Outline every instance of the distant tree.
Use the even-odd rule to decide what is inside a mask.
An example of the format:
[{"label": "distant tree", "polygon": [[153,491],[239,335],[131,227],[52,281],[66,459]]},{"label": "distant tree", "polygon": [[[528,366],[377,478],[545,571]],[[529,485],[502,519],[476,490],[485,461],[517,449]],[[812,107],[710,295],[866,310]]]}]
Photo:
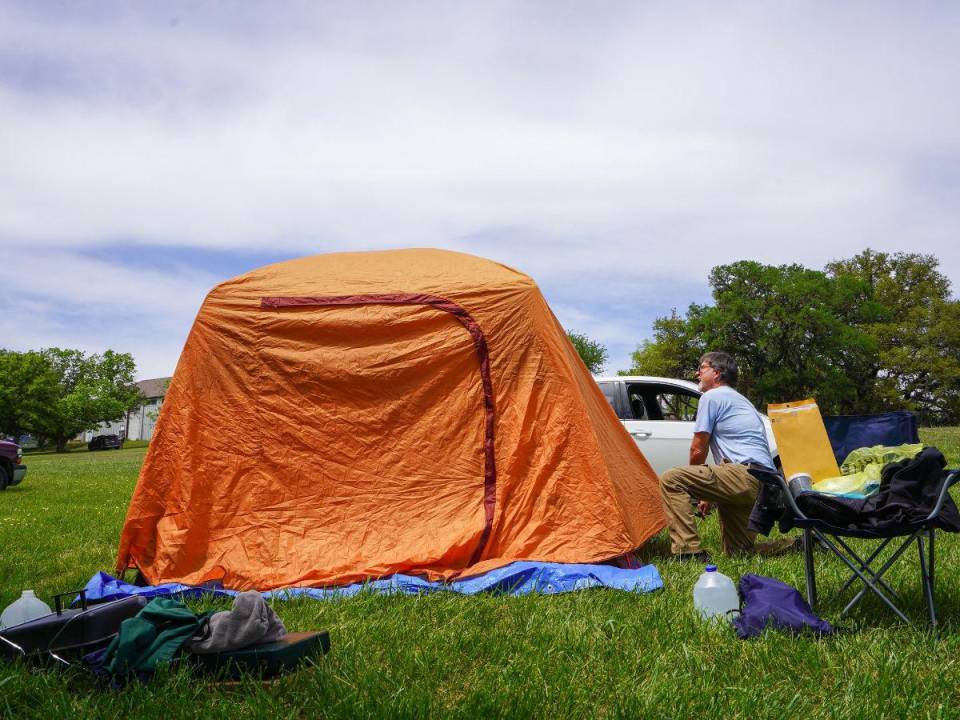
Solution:
[{"label": "distant tree", "polygon": [[680,316],[674,307],[670,316],[657,318],[653,324],[653,339],[643,341],[632,354],[632,367],[628,370],[619,372],[623,375],[644,375],[694,379],[698,359],[704,352],[703,339],[691,333],[692,329],[686,318]]},{"label": "distant tree", "polygon": [[889,311],[891,320],[903,319],[915,308],[928,305],[934,300],[947,301],[950,296],[950,280],[938,270],[939,262],[935,256],[912,253],[891,253],[878,252],[868,248],[852,258],[832,261],[826,265],[826,272],[833,277],[853,277],[865,283],[866,296],[879,303]]},{"label": "distant tree", "polygon": [[954,424],[960,421],[960,302],[935,300],[927,307],[916,308],[886,337],[881,338],[883,371],[879,374],[877,382],[886,398],[895,398],[887,404],[894,407],[906,407],[919,413],[922,424]]},{"label": "distant tree", "polygon": [[573,332],[568,332],[568,337],[590,372],[596,374],[602,371],[608,359],[608,351],[605,345],[591,339],[584,334]]},{"label": "distant tree", "polygon": [[633,358],[637,373],[689,377],[695,369],[699,355],[708,350],[725,350],[737,357],[741,370],[740,390],[758,405],[815,395],[826,412],[861,406],[868,401],[856,376],[876,364],[877,344],[861,325],[879,317],[880,307],[864,297],[868,294],[860,282],[851,278],[838,280],[798,265],[767,266],[750,260],[714,267],[709,276],[714,305],[690,305],[684,318],[675,313],[654,322],[654,338],[639,347]]},{"label": "distant tree", "polygon": [[799,265],[764,266],[751,260],[713,268],[710,275],[715,306],[693,306],[689,315],[695,331],[709,349],[723,349],[736,355],[743,368],[742,390],[759,404],[797,399],[810,395],[816,396],[821,407],[828,412],[863,408],[871,403],[870,388],[864,388],[860,375],[876,366],[878,350],[874,339],[861,328],[880,317],[882,310],[877,304],[865,299],[862,284],[852,279],[836,280],[819,271],[806,269]]},{"label": "distant tree", "polygon": [[684,316],[675,311],[654,321],[652,338],[643,342],[634,353],[631,373],[690,377],[700,354],[708,350],[725,350],[737,357],[741,368],[740,389],[757,404],[815,396],[825,412],[857,413],[906,408],[919,412],[923,423],[960,423],[960,303],[950,297],[950,281],[938,269],[939,262],[933,255],[877,252],[869,249],[851,258],[830,262],[822,272],[795,265],[767,266],[750,260],[714,267],[709,276],[714,304],[690,305]]},{"label": "distant tree", "polygon": [[99,423],[115,420],[143,400],[133,381],[135,363],[131,355],[108,350],[102,355],[96,354],[88,355],[78,350],[51,348],[42,352],[56,376],[56,396],[31,430],[55,441],[58,452],[64,452],[69,439],[81,432],[96,427]]},{"label": "distant tree", "polygon": [[55,401],[57,390],[57,377],[47,358],[41,353],[32,351],[18,352],[7,350],[0,350],[0,435],[7,435],[17,439],[36,428],[47,409]]},{"label": "distant tree", "polygon": [[935,256],[912,253],[883,253],[868,249],[852,258],[830,262],[826,268],[833,278],[859,280],[865,294],[856,302],[869,301],[881,306],[881,315],[863,327],[872,338],[878,347],[877,365],[864,378],[865,384],[874,386],[877,403],[880,407],[896,408],[907,407],[920,413],[922,422],[960,422],[960,302],[950,299],[950,280],[938,270],[939,262]]}]

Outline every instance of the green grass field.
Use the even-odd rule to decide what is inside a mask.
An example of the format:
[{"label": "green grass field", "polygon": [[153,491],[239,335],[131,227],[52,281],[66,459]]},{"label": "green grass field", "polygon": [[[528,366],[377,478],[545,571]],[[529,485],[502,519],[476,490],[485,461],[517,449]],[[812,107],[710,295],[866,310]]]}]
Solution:
[{"label": "green grass field", "polygon": [[[276,605],[289,630],[329,629],[332,652],[314,665],[266,687],[249,680],[238,687],[225,687],[191,676],[185,668],[161,672],[149,686],[134,685],[119,692],[101,690],[84,672],[0,663],[0,717],[228,717],[499,716],[522,717],[720,717],[960,718],[960,540],[945,534],[938,544],[938,607],[943,627],[936,638],[923,626],[902,626],[876,602],[868,600],[837,637],[820,641],[771,633],[754,641],[738,641],[729,627],[703,625],[693,614],[692,587],[702,567],[666,562],[662,536],[644,550],[663,575],[665,589],[645,596],[601,589],[556,596],[501,597],[491,596],[358,597],[331,601],[290,601]],[[22,588],[34,588],[41,597],[82,586],[96,570],[112,568],[124,514],[145,452],[143,448],[109,452],[29,455],[26,482],[0,494],[0,608],[15,600]],[[752,571],[803,587],[802,555],[772,559],[749,558],[720,561],[720,569],[735,578]],[[921,618],[924,608],[914,556],[889,574],[913,615]],[[952,467],[960,466],[960,428],[923,430],[922,439],[943,449]],[[820,553],[818,578],[823,596],[843,578],[837,562]],[[705,543],[718,554],[716,519],[705,521]],[[832,601],[821,607],[821,614],[834,621],[843,603]],[[228,607],[208,602],[197,607]]]}]

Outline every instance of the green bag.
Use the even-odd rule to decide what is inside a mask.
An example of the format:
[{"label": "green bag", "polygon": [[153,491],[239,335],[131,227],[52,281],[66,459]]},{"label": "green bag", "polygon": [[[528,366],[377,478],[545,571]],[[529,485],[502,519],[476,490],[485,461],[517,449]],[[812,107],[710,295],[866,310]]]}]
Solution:
[{"label": "green bag", "polygon": [[204,622],[211,613],[196,614],[180,601],[163,597],[153,599],[138,615],[122,622],[119,633],[108,646],[104,660],[104,668],[113,675],[126,675],[139,672],[153,672],[160,664],[169,663],[192,637],[200,632]]}]

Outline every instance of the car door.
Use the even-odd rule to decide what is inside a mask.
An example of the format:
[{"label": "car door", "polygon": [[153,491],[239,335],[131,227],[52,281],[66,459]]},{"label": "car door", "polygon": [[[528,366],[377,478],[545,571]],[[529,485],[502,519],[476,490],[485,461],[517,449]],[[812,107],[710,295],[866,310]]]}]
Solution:
[{"label": "car door", "polygon": [[683,387],[659,383],[630,382],[625,385],[630,418],[624,420],[624,425],[656,472],[659,474],[670,468],[688,464],[699,393]]}]

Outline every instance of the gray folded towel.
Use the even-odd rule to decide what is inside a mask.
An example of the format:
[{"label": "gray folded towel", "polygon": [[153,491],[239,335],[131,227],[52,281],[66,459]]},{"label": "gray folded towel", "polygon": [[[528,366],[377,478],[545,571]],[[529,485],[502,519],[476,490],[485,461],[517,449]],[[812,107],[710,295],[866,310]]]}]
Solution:
[{"label": "gray folded towel", "polygon": [[193,653],[208,654],[237,650],[253,645],[276,641],[286,636],[286,630],[283,623],[259,592],[251,590],[240,593],[236,596],[232,610],[215,613],[209,618],[209,637],[191,644],[188,649]]}]

